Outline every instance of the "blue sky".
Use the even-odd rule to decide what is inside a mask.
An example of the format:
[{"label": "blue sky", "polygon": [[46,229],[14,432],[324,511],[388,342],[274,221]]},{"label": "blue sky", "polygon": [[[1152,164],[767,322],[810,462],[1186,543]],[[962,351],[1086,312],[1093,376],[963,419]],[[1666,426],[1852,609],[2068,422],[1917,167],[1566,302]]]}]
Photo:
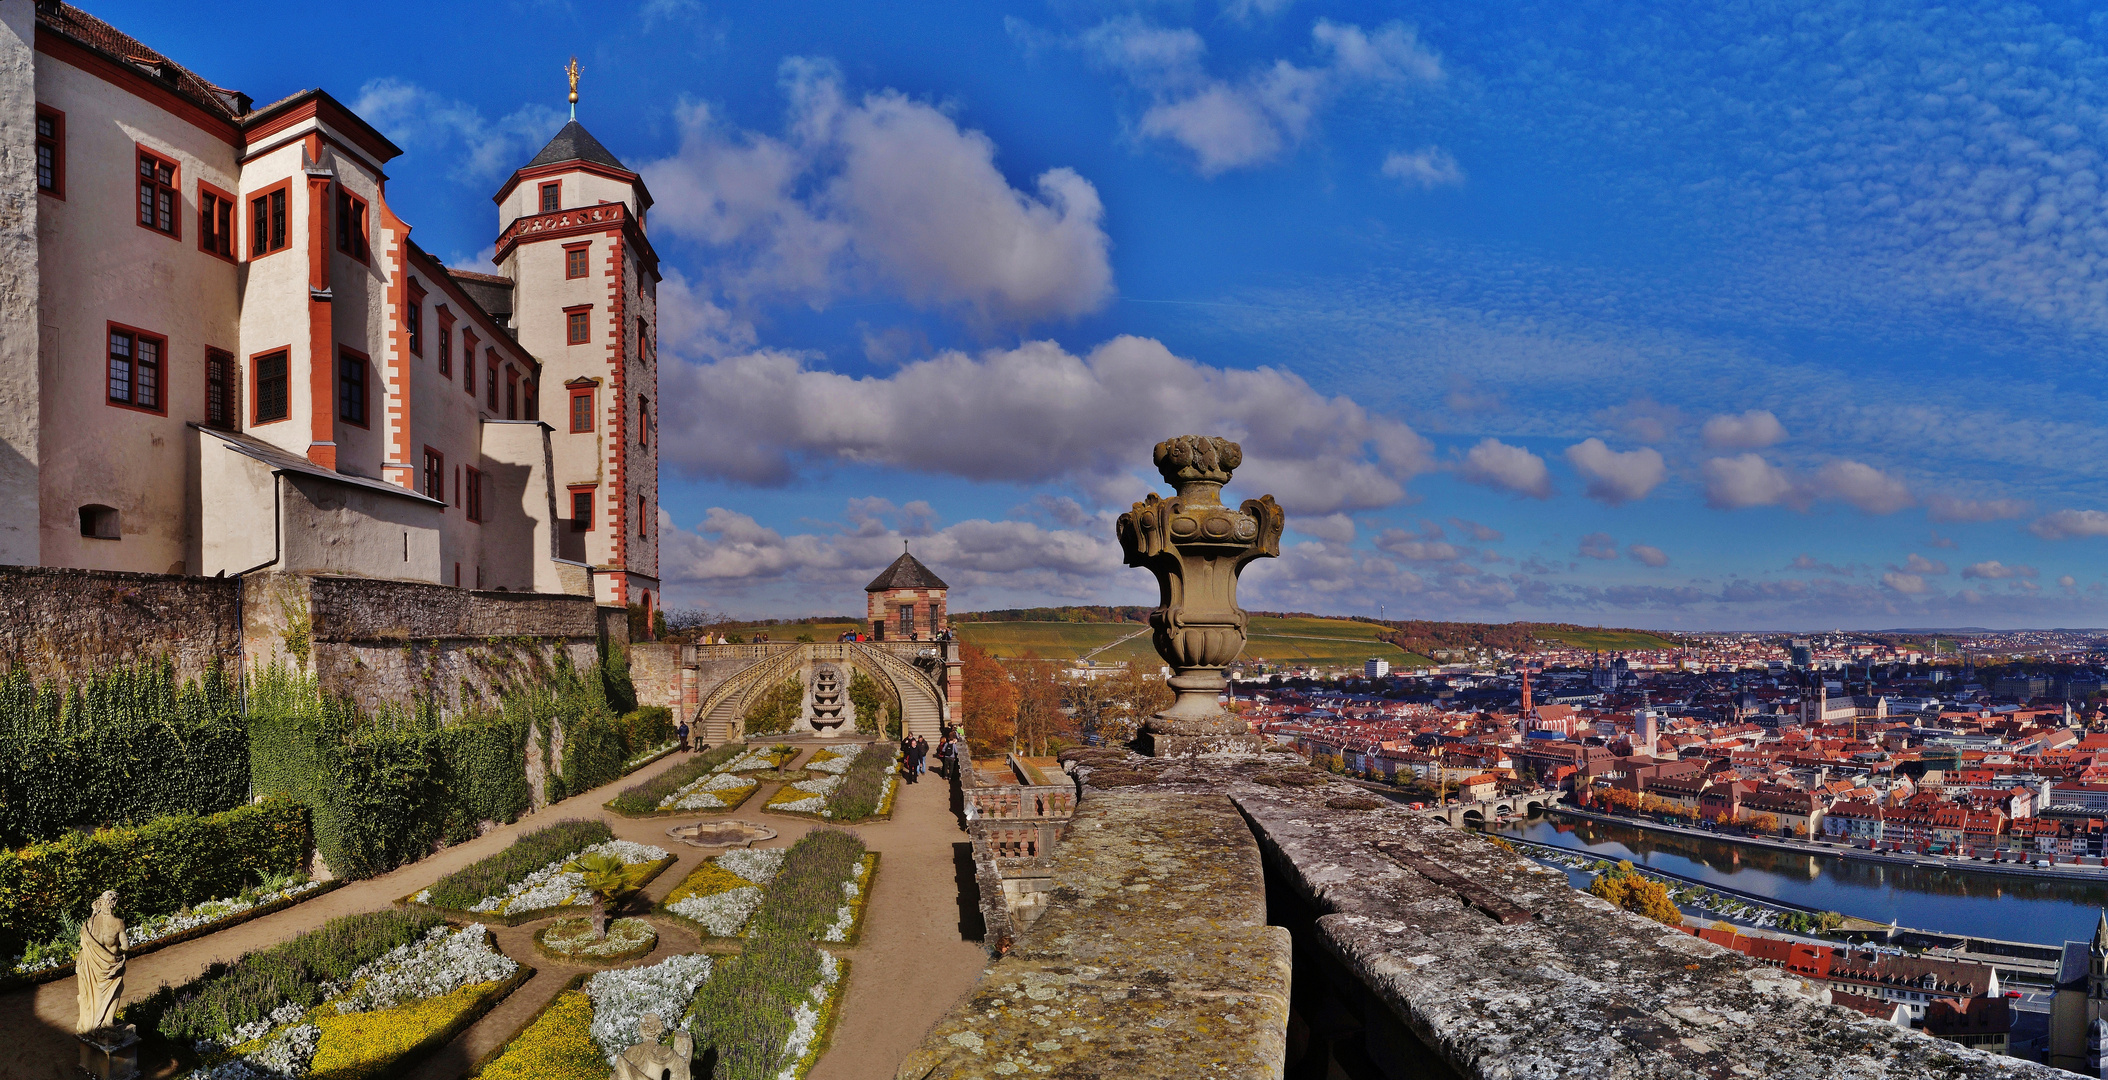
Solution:
[{"label": "blue sky", "polygon": [[320,83],[401,143],[389,195],[426,249],[475,266],[498,231],[489,194],[562,123],[564,58],[580,56],[584,123],[653,188],[652,234],[662,257],[665,591],[671,603],[752,616],[860,611],[860,586],[908,540],[954,587],[953,608],[1154,601],[1146,574],[1120,568],[1110,518],[1153,487],[1148,447],[1187,430],[1232,435],[1247,448],[1234,496],[1272,491],[1291,513],[1284,555],[1246,571],[1247,607],[1431,618],[1540,618],[1670,628],[2108,625],[2108,467],[2100,360],[2108,323],[2108,17],[2080,5],[1544,3],[1336,4],[1307,0],[1133,3],[736,5],[650,0],[644,3],[370,4],[355,17],[287,7],[246,12],[240,36],[159,5],[108,4],[92,10],[219,82],[267,100]]}]

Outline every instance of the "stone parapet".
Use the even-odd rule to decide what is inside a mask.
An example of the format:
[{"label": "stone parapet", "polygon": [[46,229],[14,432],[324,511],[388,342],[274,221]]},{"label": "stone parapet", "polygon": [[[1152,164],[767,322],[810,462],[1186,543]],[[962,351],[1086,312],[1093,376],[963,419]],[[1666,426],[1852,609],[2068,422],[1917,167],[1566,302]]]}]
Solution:
[{"label": "stone parapet", "polygon": [[1182,1078],[1201,1076],[1557,1078],[1958,1078],[2051,1080],[2066,1073],[1890,1026],[1822,1001],[1822,992],[1797,978],[1571,889],[1564,875],[1315,770],[1289,754],[1162,759],[1098,750],[1065,754],[1082,783],[1082,802],[1052,865],[1052,906],[901,1069],[903,1079],[1023,1073]]},{"label": "stone parapet", "polygon": [[1113,793],[1086,803],[1072,823],[1053,876],[1053,906],[1008,955],[994,962],[968,999],[944,1019],[898,1071],[902,1080],[946,1080],[1003,1075],[1265,1078],[1281,1076],[1288,1011],[1290,947],[1286,930],[1266,924],[1265,884],[1257,845],[1232,803],[1218,795],[1172,791]]}]

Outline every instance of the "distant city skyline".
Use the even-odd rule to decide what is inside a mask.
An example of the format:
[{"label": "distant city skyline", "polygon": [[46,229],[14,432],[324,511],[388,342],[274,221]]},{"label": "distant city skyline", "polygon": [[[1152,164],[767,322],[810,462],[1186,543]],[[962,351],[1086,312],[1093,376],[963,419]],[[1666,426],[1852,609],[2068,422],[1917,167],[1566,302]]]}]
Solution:
[{"label": "distant city skyline", "polygon": [[[1290,513],[1283,556],[1247,571],[1247,607],[1404,618],[1565,621],[1669,629],[2108,625],[2108,454],[2098,356],[2108,315],[2099,66],[2108,30],[2078,3],[1990,9],[1812,3],[1774,16],[1661,4],[1341,4],[1264,0],[1151,6],[822,4],[786,14],[677,0],[583,8],[545,0],[481,28],[473,65],[447,35],[405,35],[280,56],[243,40],[342,33],[341,21],[303,8],[247,12],[248,36],[142,2],[89,8],[216,82],[268,102],[318,81],[408,151],[390,195],[420,227],[417,242],[455,265],[489,270],[489,195],[564,120],[565,59],[582,65],[580,120],[651,185],[650,236],[662,260],[662,571],[667,602],[754,616],[853,612],[864,582],[907,541],[952,584],[957,610],[1155,600],[1146,573],[1120,568],[1110,518],[1151,489],[1150,444],[1190,430],[1239,438],[1247,454],[1231,496],[1274,493]],[[382,2],[362,25],[415,25],[431,8]]]}]

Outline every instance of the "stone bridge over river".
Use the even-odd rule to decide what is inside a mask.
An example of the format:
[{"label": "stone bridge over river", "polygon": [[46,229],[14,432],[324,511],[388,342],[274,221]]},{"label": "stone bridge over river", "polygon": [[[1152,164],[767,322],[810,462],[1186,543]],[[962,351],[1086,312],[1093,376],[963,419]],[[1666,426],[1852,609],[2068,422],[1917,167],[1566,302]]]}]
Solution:
[{"label": "stone bridge over river", "polygon": [[1538,792],[1492,798],[1471,802],[1459,802],[1428,810],[1431,815],[1453,826],[1480,825],[1504,815],[1525,815],[1554,806],[1559,794],[1555,792]]},{"label": "stone bridge over river", "polygon": [[[954,722],[960,703],[962,668],[956,640],[867,642],[771,643],[728,645],[632,645],[632,675],[642,705],[664,705],[689,722],[698,741],[717,743],[743,738],[750,710],[770,690],[795,677],[808,685],[818,670],[829,665],[851,668],[875,681],[898,701],[905,730],[936,743],[944,725]],[[876,729],[876,717],[855,717],[852,722],[866,734]]]}]

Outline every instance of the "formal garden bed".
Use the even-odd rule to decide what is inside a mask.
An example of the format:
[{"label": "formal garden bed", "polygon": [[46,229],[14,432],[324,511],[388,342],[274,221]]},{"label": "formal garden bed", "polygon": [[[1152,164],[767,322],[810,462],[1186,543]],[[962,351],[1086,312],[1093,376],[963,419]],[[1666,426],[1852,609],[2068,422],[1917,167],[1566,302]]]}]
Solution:
[{"label": "formal garden bed", "polygon": [[776,778],[782,765],[795,756],[796,749],[786,745],[759,747],[738,743],[724,745],[670,769],[658,776],[627,789],[605,805],[607,809],[627,817],[645,817],[734,811],[758,790],[764,780]]},{"label": "formal garden bed", "polygon": [[349,916],[227,964],[216,963],[185,985],[164,987],[123,1011],[121,1020],[137,1025],[145,1038],[166,1050],[196,1080],[257,1080],[310,1077],[347,1080],[387,1075],[450,1040],[533,974],[495,949],[489,929],[479,923],[455,929],[430,912],[396,910]]},{"label": "formal garden bed", "polygon": [[787,848],[734,851],[705,860],[656,909],[698,933],[708,942],[752,937],[767,926],[792,927],[801,939],[832,944],[853,944],[859,936],[879,855],[868,851],[856,834],[836,829],[816,829]]},{"label": "formal garden bed", "polygon": [[893,744],[872,742],[853,749],[823,751],[804,767],[821,772],[821,776],[787,785],[773,794],[764,808],[766,812],[805,817],[845,824],[890,818],[898,786],[897,751]]},{"label": "formal garden bed", "polygon": [[610,920],[605,936],[595,935],[590,917],[572,917],[559,920],[535,933],[533,940],[538,951],[551,959],[570,963],[611,964],[624,962],[646,956],[657,946],[657,931],[643,919],[623,918]]},{"label": "formal garden bed", "polygon": [[[232,927],[318,897],[345,884],[343,880],[313,881],[302,875],[280,875],[243,890],[235,896],[204,901],[172,913],[147,917],[127,925],[127,957],[135,957]],[[79,922],[63,915],[61,929],[51,940],[30,946],[0,981],[0,989],[16,985],[41,983],[73,975],[80,939]]]},{"label": "formal garden bed", "polygon": [[654,965],[577,976],[476,1073],[483,1080],[606,1080],[614,1059],[637,1040],[639,1022],[646,1013],[658,1014],[669,1031],[687,1023],[698,991],[712,975],[713,957],[692,954],[673,957]]},{"label": "formal garden bed", "polygon": [[433,909],[456,918],[514,925],[555,914],[582,912],[592,901],[580,873],[564,868],[575,860],[597,854],[613,856],[628,866],[646,867],[634,884],[640,888],[677,861],[668,851],[652,846],[613,838],[610,828],[601,821],[564,821],[521,836],[503,851],[458,870],[402,901],[406,905]]},{"label": "formal garden bed", "polygon": [[683,955],[650,966],[603,972],[575,979],[476,1073],[480,1080],[605,1080],[616,1057],[637,1041],[639,1022],[646,1013],[659,1015],[669,1031],[685,1028],[693,1037],[697,1062],[714,1055],[713,1080],[803,1080],[826,1047],[848,976],[849,963],[807,942],[778,934],[759,939],[735,956]]}]

